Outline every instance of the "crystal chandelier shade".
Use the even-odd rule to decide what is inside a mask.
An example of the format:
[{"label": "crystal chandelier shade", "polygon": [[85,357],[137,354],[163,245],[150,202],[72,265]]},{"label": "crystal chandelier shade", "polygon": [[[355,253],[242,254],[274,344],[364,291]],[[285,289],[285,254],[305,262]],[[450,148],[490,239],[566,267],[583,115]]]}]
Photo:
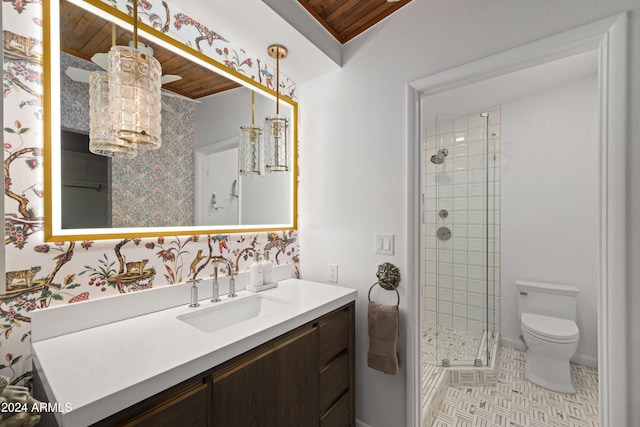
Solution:
[{"label": "crystal chandelier shade", "polygon": [[283,46],[274,44],[268,47],[268,54],[272,57],[276,59],[276,115],[265,118],[264,127],[265,165],[267,172],[287,172],[289,168],[288,132],[289,134],[288,121],[284,116],[279,114],[279,63],[280,59],[286,58],[288,54],[287,49]]},{"label": "crystal chandelier shade", "polygon": [[90,128],[89,139],[90,137],[89,149],[92,153],[104,156],[120,158],[131,158],[137,156],[137,149],[136,145],[121,139],[114,138],[110,121],[109,94],[108,77],[106,73],[102,72],[92,72],[89,78],[89,100]]},{"label": "crystal chandelier shade", "polygon": [[162,72],[160,64],[155,58],[138,49],[125,46],[113,46],[108,53],[109,61],[108,78],[110,114],[114,137],[138,145],[138,149],[158,149],[161,145],[161,76]]},{"label": "crystal chandelier shade", "polygon": [[239,144],[239,173],[242,175],[262,175],[262,129],[253,124],[245,126],[241,126],[241,132]]},{"label": "crystal chandelier shade", "polygon": [[286,117],[276,114],[275,116],[267,117],[264,124],[265,133],[264,138],[265,144],[265,164],[268,172],[287,172],[289,163],[288,130],[288,121]]}]

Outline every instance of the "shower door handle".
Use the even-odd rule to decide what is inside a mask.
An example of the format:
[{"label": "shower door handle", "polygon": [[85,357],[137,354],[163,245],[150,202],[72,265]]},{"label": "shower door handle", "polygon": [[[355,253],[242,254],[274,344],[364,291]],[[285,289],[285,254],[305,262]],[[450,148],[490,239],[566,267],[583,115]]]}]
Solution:
[{"label": "shower door handle", "polygon": [[524,291],[517,291],[518,295],[528,296],[528,292]]}]

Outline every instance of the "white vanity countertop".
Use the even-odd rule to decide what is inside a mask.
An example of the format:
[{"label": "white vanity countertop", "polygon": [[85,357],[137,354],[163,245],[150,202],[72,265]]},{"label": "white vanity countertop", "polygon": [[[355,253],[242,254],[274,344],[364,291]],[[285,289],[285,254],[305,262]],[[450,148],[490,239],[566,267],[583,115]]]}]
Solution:
[{"label": "white vanity countertop", "polygon": [[[186,300],[183,305],[34,342],[32,346],[34,363],[51,403],[57,402],[61,406],[68,404],[72,409],[68,412],[55,414],[61,426],[86,426],[112,415],[161,391],[188,379],[348,303],[357,299],[357,290],[296,279],[287,279],[280,282],[278,287],[256,294],[246,291],[239,292],[236,298],[221,297],[222,302],[212,303],[205,299],[198,308],[189,308]],[[228,304],[257,295],[286,301],[286,308],[237,323],[215,332],[204,332],[178,319],[177,316]]]}]

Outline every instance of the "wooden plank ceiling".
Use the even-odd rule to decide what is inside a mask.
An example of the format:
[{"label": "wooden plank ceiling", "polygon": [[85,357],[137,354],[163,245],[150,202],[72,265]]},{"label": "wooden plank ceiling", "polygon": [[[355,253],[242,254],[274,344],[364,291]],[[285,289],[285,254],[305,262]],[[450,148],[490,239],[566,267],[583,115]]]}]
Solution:
[{"label": "wooden plank ceiling", "polygon": [[[73,55],[89,61],[95,53],[106,53],[112,45],[112,24],[101,18],[66,1],[61,1],[60,8],[61,50]],[[240,86],[240,85],[202,66],[186,60],[182,57],[158,45],[150,45],[154,50],[154,57],[161,63],[163,74],[171,74],[180,75],[182,79],[172,83],[166,84],[162,87],[192,99],[199,98]],[[133,37],[132,33],[118,27],[116,31],[116,45],[126,45]],[[139,43],[145,41],[139,38]]]},{"label": "wooden plank ceiling", "polygon": [[298,0],[301,5],[315,17],[339,42],[343,44],[360,34],[394,12],[409,3],[411,0],[388,1],[383,0]]}]

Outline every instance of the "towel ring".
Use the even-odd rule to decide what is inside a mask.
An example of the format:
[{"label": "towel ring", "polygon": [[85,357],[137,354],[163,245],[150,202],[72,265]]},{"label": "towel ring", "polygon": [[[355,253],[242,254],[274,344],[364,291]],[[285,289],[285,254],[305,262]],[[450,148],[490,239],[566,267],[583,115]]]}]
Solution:
[{"label": "towel ring", "polygon": [[[388,289],[382,285],[384,284],[378,281],[371,286],[368,293],[368,301],[371,302],[371,300],[370,295],[373,288],[377,285],[384,289]],[[396,306],[399,306],[400,302],[400,296],[396,286],[392,288],[396,293],[397,295],[397,302]]]},{"label": "towel ring", "polygon": [[399,308],[400,300],[400,296],[397,288],[399,284],[400,280],[400,273],[397,267],[390,263],[384,263],[378,266],[378,270],[376,274],[378,281],[373,284],[370,288],[368,294],[368,299],[370,303],[371,301],[370,295],[373,288],[377,285],[386,290],[394,290],[397,295],[397,305]]}]

